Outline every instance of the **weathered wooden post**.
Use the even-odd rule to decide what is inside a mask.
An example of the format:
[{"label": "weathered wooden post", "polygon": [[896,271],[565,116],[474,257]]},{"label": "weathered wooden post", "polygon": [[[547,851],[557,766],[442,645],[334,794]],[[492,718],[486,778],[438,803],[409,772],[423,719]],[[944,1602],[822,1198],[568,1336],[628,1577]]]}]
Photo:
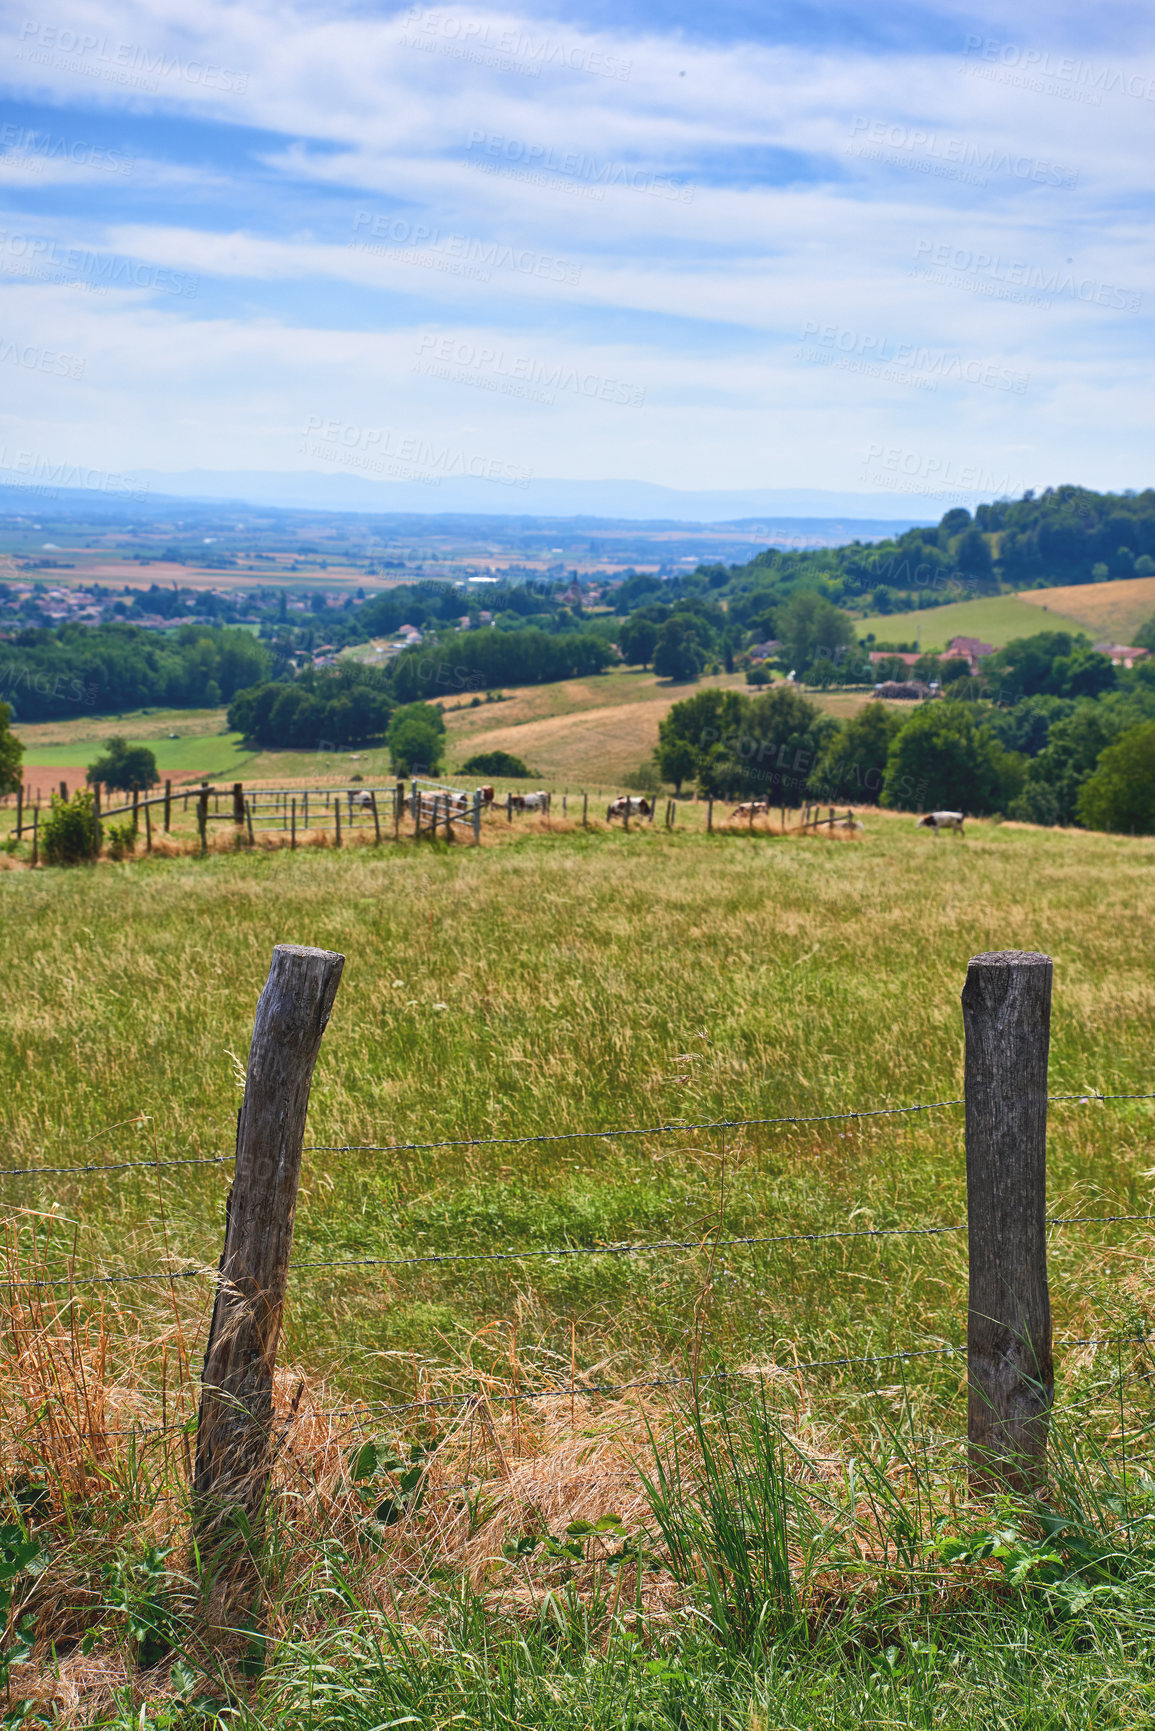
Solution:
[{"label": "weathered wooden post", "polygon": [[398,782],[395,787],[394,800],[394,837],[395,841],[399,839],[399,827],[404,805],[404,786],[403,782]]},{"label": "weathered wooden post", "polygon": [[68,799],[68,792],[66,780],[62,779],[59,784],[59,792],[61,800],[66,802]]},{"label": "weathered wooden post", "polygon": [[20,840],[23,824],[24,788],[22,782],[17,790],[17,807],[16,830],[16,838]]},{"label": "weathered wooden post", "polygon": [[342,845],[341,826],[341,814],[340,799],[339,794],[333,799],[333,807],[335,823],[335,846],[340,849]]},{"label": "weathered wooden post", "polygon": [[708,834],[712,834],[712,824],[713,798],[709,797],[707,803],[707,822],[706,826]]},{"label": "weathered wooden post", "polygon": [[656,796],[652,796],[650,801],[648,819],[649,824],[652,826],[656,807]]},{"label": "weathered wooden post", "polygon": [[171,779],[165,781],[163,828],[166,834],[170,832],[171,826]]},{"label": "weathered wooden post", "polygon": [[481,817],[481,811],[482,803],[480,790],[476,790],[473,797],[472,825],[475,845],[480,845]]},{"label": "weathered wooden post", "polygon": [[34,806],[33,812],[32,835],[32,853],[31,864],[33,868],[37,867],[39,862],[38,853],[38,833],[39,803]]},{"label": "weathered wooden post", "polygon": [[132,828],[135,836],[139,826],[139,797],[140,793],[139,786],[134,785],[132,792]]},{"label": "weathered wooden post", "polygon": [[239,1538],[245,1548],[258,1536],[272,1458],[273,1378],[287,1282],[306,1116],[313,1070],[341,977],[343,955],[294,945],[277,945],[256,1011],[243,1100],[238,1120],[234,1181],[226,1205],[225,1240],[202,1377],[193,1490],[194,1531],[203,1555]]},{"label": "weathered wooden post", "polygon": [[381,841],[381,833],[378,809],[376,799],[375,790],[370,790],[370,798],[371,810],[375,831],[375,844],[379,846]]},{"label": "weathered wooden post", "polygon": [[1050,957],[1034,952],[992,952],[971,958],[962,997],[965,1038],[965,1105],[969,1270],[968,1329],[968,1438],[972,1477],[981,1485],[1030,1490],[1043,1476],[1054,1383],[1046,1253],[1046,1131],[1049,1030],[1053,969]]},{"label": "weathered wooden post", "polygon": [[297,803],[295,795],[291,801],[290,832],[290,845],[291,851],[296,849],[296,819]]},{"label": "weathered wooden post", "polygon": [[146,852],[150,853],[152,848],[151,825],[151,801],[146,800],[143,807],[144,811],[146,838]]},{"label": "weathered wooden post", "polygon": [[245,809],[245,813],[247,830],[248,844],[250,848],[254,846],[254,842],[252,812],[251,804],[246,800]]},{"label": "weathered wooden post", "polygon": [[101,850],[102,840],[100,783],[96,783],[93,787],[93,859],[98,858]]},{"label": "weathered wooden post", "polygon": [[583,828],[588,827],[588,792],[583,792],[583,801],[582,820]]},{"label": "weathered wooden post", "polygon": [[200,839],[202,856],[207,853],[207,838],[208,804],[209,794],[207,788],[203,788],[199,795],[197,805],[197,822]]},{"label": "weathered wooden post", "polygon": [[512,823],[512,791],[507,791],[506,809],[507,823]]},{"label": "weathered wooden post", "polygon": [[233,784],[233,823],[239,828],[244,825],[244,806],[243,785],[240,781]]}]

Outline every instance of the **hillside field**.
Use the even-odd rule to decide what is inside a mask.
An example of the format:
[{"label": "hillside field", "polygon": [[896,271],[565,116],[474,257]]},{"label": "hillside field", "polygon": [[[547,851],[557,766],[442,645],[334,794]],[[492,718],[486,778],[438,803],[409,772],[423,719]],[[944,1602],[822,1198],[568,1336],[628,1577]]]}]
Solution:
[{"label": "hillside field", "polygon": [[[14,1346],[0,1365],[0,1423],[15,1497],[37,1495],[36,1654],[14,1670],[14,1695],[111,1731],[248,1725],[310,1731],[477,1725],[492,1731],[859,1731],[859,1727],[1125,1727],[1151,1722],[1150,1365],[1154,1247],[1151,1214],[1153,1101],[1086,1096],[1153,1092],[1155,841],[971,822],[965,839],[936,840],[899,814],[869,814],[855,838],[703,832],[701,806],[683,805],[676,830],[490,818],[483,848],[411,842],[102,863],[95,868],[0,872],[0,952],[8,985],[0,1055],[5,1121],[6,1327]],[[1034,1513],[969,1496],[962,1464],[967,1284],[959,994],[972,953],[1038,947],[1055,957],[1051,1092],[1049,1207],[1053,1215],[1107,1217],[1052,1229],[1048,1254],[1058,1369],[1054,1496],[1084,1523],[1043,1550]],[[347,964],[314,1077],[277,1386],[277,1470],[258,1599],[232,1600],[225,1629],[187,1542],[192,1428],[254,1006],[278,941],[338,948]],[[1004,1553],[1029,1570],[1022,1585],[967,1555],[996,1522]],[[1080,1545],[1094,1542],[1118,1570],[1087,1596]],[[136,1626],[178,1646],[150,1670]],[[1030,1572],[1036,1559],[1064,1586],[1057,1613]],[[877,1118],[823,1115],[938,1102],[934,1109]]]},{"label": "hillside field", "polygon": [[[1050,628],[1080,631],[1087,629],[1074,614],[1060,612],[1058,602],[1049,603],[1050,617],[1040,620],[1039,607],[1025,596],[999,595],[927,609],[870,616],[854,623],[860,639],[871,633],[882,642],[918,642],[923,651],[939,652],[957,635],[974,637],[1000,648],[1012,639]],[[1050,595],[1072,596],[1078,592],[1069,588],[1063,590],[1030,592],[1045,602]]]},{"label": "hillside field", "polygon": [[1131,634],[1155,615],[1155,577],[1141,577],[1021,593],[1020,599],[1027,603],[1078,621],[1095,640],[1127,644],[1132,642]]}]

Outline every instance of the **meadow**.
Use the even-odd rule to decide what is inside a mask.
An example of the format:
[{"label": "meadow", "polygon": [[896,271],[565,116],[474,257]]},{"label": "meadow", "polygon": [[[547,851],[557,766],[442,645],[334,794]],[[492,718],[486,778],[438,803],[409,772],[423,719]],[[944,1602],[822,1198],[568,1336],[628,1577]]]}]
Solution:
[{"label": "meadow", "polygon": [[[856,622],[856,631],[860,639],[871,633],[881,642],[918,642],[924,652],[941,652],[956,635],[971,636],[1000,648],[1015,638],[1029,636],[1043,629],[1078,631],[1089,629],[1081,614],[1080,599],[1093,592],[1092,588],[1066,588],[1059,590],[1039,590],[1017,595],[1007,594],[988,596],[926,609],[872,615]],[[1047,608],[1047,617],[1040,617],[1040,608]]]},{"label": "meadow", "polygon": [[[0,875],[0,936],[8,989],[0,1052],[10,1257],[20,1278],[70,1279],[53,1309],[10,1288],[10,1339],[57,1339],[55,1401],[80,1363],[104,1427],[190,1414],[211,1288],[206,1278],[92,1288],[85,1276],[215,1267],[251,1017],[276,941],[316,943],[348,958],[314,1081],[282,1359],[282,1402],[303,1401],[282,1484],[288,1511],[262,1604],[274,1641],[263,1683],[243,1684],[243,1642],[208,1692],[251,1723],[601,1726],[970,1725],[974,1689],[985,1690],[994,1724],[1140,1724],[1154,1702],[1147,1590],[1144,1348],[1061,1346],[1057,1433],[1079,1457],[1069,1482],[1115,1496],[1120,1442],[1127,1518],[1136,1512],[1124,1594],[1057,1621],[1030,1568],[1013,1587],[996,1561],[947,1566],[936,1544],[976,1521],[957,1471],[965,1411],[962,1363],[933,1353],[965,1338],[966,1234],[726,1244],[746,1237],[953,1224],[966,1218],[961,1110],[808,1123],[821,1114],[958,1099],[963,1046],[958,999],[969,955],[988,948],[1042,948],[1056,959],[1050,1086],[1055,1094],[1152,1092],[1154,841],[971,822],[965,841],[935,840],[900,814],[871,814],[855,838],[703,833],[701,807],[683,805],[675,832],[492,820],[482,849],[437,843],[221,853]],[[67,1641],[39,1661],[35,1686],[67,1719],[193,1724],[167,1663],[147,1676],[120,1614],[98,1609],[93,1535],[136,1568],[146,1539],[173,1547],[163,1590],[193,1620],[196,1597],[178,1539],[182,1458],[109,1440],[59,1518],[54,1568],[72,1570],[67,1627],[97,1629],[95,1653]],[[722,1435],[718,1482],[753,1521],[788,1524],[756,1629],[702,1571],[626,1563],[565,1524],[612,1516],[667,1560],[710,1483],[710,1439]],[[1055,1215],[1150,1212],[1152,1101],[1072,1102],[1052,1107],[1048,1204]],[[1081,1340],[1149,1327],[1151,1234],[1108,1221],[1052,1232],[1051,1285],[1057,1338]],[[353,1402],[450,1398],[424,1512],[370,1532],[343,1434],[321,1418]],[[723,1365],[769,1394],[702,1417],[660,1390],[595,1399],[587,1387],[709,1375]],[[0,1404],[10,1455],[41,1446],[45,1407],[7,1372]],[[427,1436],[422,1413],[361,1421],[405,1448]],[[682,1248],[611,1256],[527,1254],[672,1240]],[[512,1258],[374,1267],[364,1259],[494,1254]],[[124,1163],[135,1169],[37,1176],[21,1169]],[[487,1395],[487,1428],[448,1419]],[[543,1387],[565,1397],[540,1409],[507,1399]],[[906,1352],[928,1355],[867,1365],[819,1362]],[[1004,1509],[1027,1557],[1035,1528]],[[77,1457],[61,1427],[43,1458]]]}]

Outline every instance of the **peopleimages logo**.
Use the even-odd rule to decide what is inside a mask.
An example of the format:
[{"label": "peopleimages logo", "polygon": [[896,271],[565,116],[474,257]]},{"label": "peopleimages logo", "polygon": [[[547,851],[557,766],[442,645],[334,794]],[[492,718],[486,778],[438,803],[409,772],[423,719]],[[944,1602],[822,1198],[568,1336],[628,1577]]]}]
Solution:
[{"label": "peopleimages logo", "polygon": [[464,16],[442,9],[413,5],[406,16],[403,46],[417,47],[482,64],[498,65],[503,61],[524,63],[512,68],[538,78],[543,67],[553,67],[623,81],[629,79],[633,63],[618,56],[580,43],[568,43],[544,36],[536,36],[524,27],[497,25],[493,20],[475,16]]},{"label": "peopleimages logo", "polygon": [[23,345],[7,341],[0,336],[0,362],[55,376],[77,379],[83,377],[86,362],[77,356],[31,344]]},{"label": "peopleimages logo", "polygon": [[229,93],[244,94],[248,75],[205,61],[118,41],[103,35],[26,19],[20,32],[18,57],[33,63],[71,69],[110,82],[155,92],[162,77]]},{"label": "peopleimages logo", "polygon": [[0,128],[0,145],[5,153],[0,159],[4,166],[21,166],[41,172],[52,162],[65,162],[123,176],[131,175],[136,159],[122,151],[80,140],[69,140],[57,135],[5,122]]},{"label": "peopleimages logo", "polygon": [[[1005,151],[993,145],[980,145],[962,138],[949,136],[927,129],[857,117],[852,124],[852,137],[879,151],[895,153],[891,158],[881,157],[914,167],[916,158],[949,169],[966,170],[976,185],[985,186],[989,175],[1005,175],[1022,180],[1070,189],[1077,185],[1079,173],[1055,162]],[[853,154],[870,154],[853,144],[847,148]],[[909,163],[902,153],[908,153]]]},{"label": "peopleimages logo", "polygon": [[[432,268],[449,269],[452,274],[465,274],[489,282],[491,269],[507,269],[543,280],[574,285],[580,282],[582,267],[558,256],[440,230],[432,225],[360,210],[356,213],[353,224],[354,235],[362,237],[348,244],[359,250]],[[369,245],[366,235],[385,245]],[[452,268],[460,264],[460,273]]]},{"label": "peopleimages logo", "polygon": [[807,320],[802,331],[802,342],[822,345],[819,349],[802,347],[795,356],[894,382],[910,383],[935,391],[939,382],[971,384],[1024,395],[1029,383],[1029,374],[1002,365],[996,361],[965,358],[954,352],[934,349],[907,342],[896,343],[886,335]]},{"label": "peopleimages logo", "polygon": [[864,460],[867,470],[875,464],[875,473],[867,473],[861,478],[877,487],[892,488],[938,497],[948,491],[958,497],[980,493],[992,497],[1014,497],[1026,493],[1028,484],[1022,477],[1014,477],[1008,472],[999,473],[975,464],[959,464],[950,458],[872,443],[867,449]]},{"label": "peopleimages logo", "polygon": [[1096,66],[1091,62],[1068,56],[1057,56],[1046,50],[1024,48],[1016,43],[969,33],[965,40],[963,70],[978,72],[982,67],[1013,76],[1001,79],[1032,89],[1047,91],[1045,80],[1053,80],[1075,99],[1101,104],[1103,94],[1111,93],[1146,101],[1155,101],[1155,77],[1118,67]]},{"label": "peopleimages logo", "polygon": [[37,453],[12,451],[0,446],[0,484],[16,487],[28,487],[47,496],[54,496],[57,488],[90,490],[127,497],[142,503],[148,496],[148,484],[127,475],[69,464],[52,463]]},{"label": "peopleimages logo", "polygon": [[560,363],[545,364],[528,356],[511,354],[500,348],[427,333],[420,340],[414,371],[552,405],[558,391],[570,391],[589,400],[623,406],[640,407],[645,403],[645,386]]},{"label": "peopleimages logo", "polygon": [[28,274],[28,266],[36,274],[60,271],[103,288],[114,286],[147,288],[189,298],[196,296],[199,280],[195,275],[172,271],[167,268],[117,255],[106,255],[79,248],[61,248],[54,239],[0,229],[0,274]]},{"label": "peopleimages logo", "polygon": [[1078,276],[1064,267],[1047,267],[1007,258],[1003,255],[924,239],[916,243],[911,274],[987,296],[1019,303],[1050,307],[1056,297],[1138,314],[1141,304],[1141,293],[1089,277]]},{"label": "peopleimages logo", "polygon": [[488,456],[462,451],[415,434],[317,416],[309,416],[299,453],[335,463],[367,474],[422,481],[434,485],[449,476],[470,477],[525,489],[534,475],[532,470]]},{"label": "peopleimages logo", "polygon": [[466,161],[469,165],[560,188],[559,182],[569,179],[579,183],[588,197],[603,198],[605,186],[614,186],[681,203],[693,202],[694,188],[686,183],[635,164],[603,161],[576,150],[565,150],[474,129],[469,133]]}]

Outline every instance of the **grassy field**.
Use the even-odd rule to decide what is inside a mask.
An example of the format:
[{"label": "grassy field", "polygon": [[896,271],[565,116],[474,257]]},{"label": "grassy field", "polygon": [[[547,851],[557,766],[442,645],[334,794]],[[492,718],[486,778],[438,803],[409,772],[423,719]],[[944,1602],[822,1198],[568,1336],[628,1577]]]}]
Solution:
[{"label": "grassy field", "polygon": [[[1026,636],[1043,629],[1082,630],[1086,628],[1076,613],[1063,611],[1059,597],[1071,597],[1081,592],[1069,589],[1031,592],[1030,596],[1000,595],[916,611],[871,616],[855,623],[860,639],[870,633],[885,642],[918,642],[924,651],[941,651],[955,635],[971,636],[1001,648],[1015,637]],[[1040,621],[1039,606],[1044,603],[1050,608],[1050,617]]]},{"label": "grassy field", "polygon": [[1155,576],[1026,592],[1020,598],[1025,602],[1077,621],[1096,640],[1127,644],[1132,642],[1132,633],[1155,615]]},{"label": "grassy field", "polygon": [[[9,986],[0,1049],[10,1256],[20,1277],[75,1279],[57,1300],[9,1287],[0,1417],[11,1459],[52,1475],[51,1566],[37,1591],[54,1638],[17,1683],[73,1722],[190,1727],[229,1701],[250,1723],[366,1731],[388,1724],[683,1729],[1140,1725],[1155,1711],[1146,1381],[1143,1348],[1060,1347],[1055,1490],[1119,1560],[1088,1580],[1066,1538],[1042,1547],[1031,1513],[970,1504],[957,1465],[966,1399],[952,1358],[798,1369],[811,1361],[934,1349],[965,1338],[965,1235],[841,1238],[726,1246],[728,1238],[951,1224],[964,1218],[963,1122],[957,1105],[913,1116],[708,1126],[958,1098],[962,1045],[958,996],[970,954],[1000,947],[1043,948],[1056,958],[1052,1092],[1150,1093],[1155,1024],[1154,842],[974,822],[964,842],[935,841],[905,817],[870,814],[858,839],[704,833],[691,805],[676,832],[493,826],[489,845],[240,853],[0,875],[0,943]],[[179,1537],[188,1488],[180,1447],[136,1451],[115,1427],[189,1413],[207,1318],[209,1282],[86,1288],[84,1275],[216,1265],[239,1089],[255,1003],[276,941],[339,948],[347,966],[314,1081],[278,1400],[287,1432],[259,1617],[271,1643],[263,1682],[244,1681],[253,1632],[204,1651],[200,1589]],[[1152,1197],[1151,1101],[1052,1107],[1048,1201],[1054,1214],[1148,1214]],[[1110,1221],[1052,1233],[1050,1287],[1059,1339],[1149,1327],[1153,1244],[1149,1231]],[[351,1399],[449,1396],[423,1508],[371,1518],[392,1480],[351,1483],[348,1443],[322,1415]],[[594,1399],[581,1383],[687,1376],[696,1364],[761,1374],[766,1403],[723,1396],[699,1422],[674,1392]],[[127,1635],[126,1602],[205,1670],[196,1712],[168,1657],[151,1673]],[[944,1540],[994,1530],[1015,1564],[952,1562]],[[20,1168],[214,1158],[224,1164],[35,1176]],[[431,1437],[421,1413],[375,1420],[369,1434],[405,1447]],[[607,1257],[524,1253],[666,1239],[683,1248]],[[57,1411],[114,1429],[92,1460]],[[639,1533],[651,1561],[610,1558],[613,1533]],[[577,1381],[561,1401],[512,1406],[506,1396]],[[122,1558],[110,1598],[98,1555]],[[386,1268],[358,1258],[434,1258]],[[581,1133],[651,1127],[626,1139]],[[175,1547],[149,1565],[146,1543]]]}]

